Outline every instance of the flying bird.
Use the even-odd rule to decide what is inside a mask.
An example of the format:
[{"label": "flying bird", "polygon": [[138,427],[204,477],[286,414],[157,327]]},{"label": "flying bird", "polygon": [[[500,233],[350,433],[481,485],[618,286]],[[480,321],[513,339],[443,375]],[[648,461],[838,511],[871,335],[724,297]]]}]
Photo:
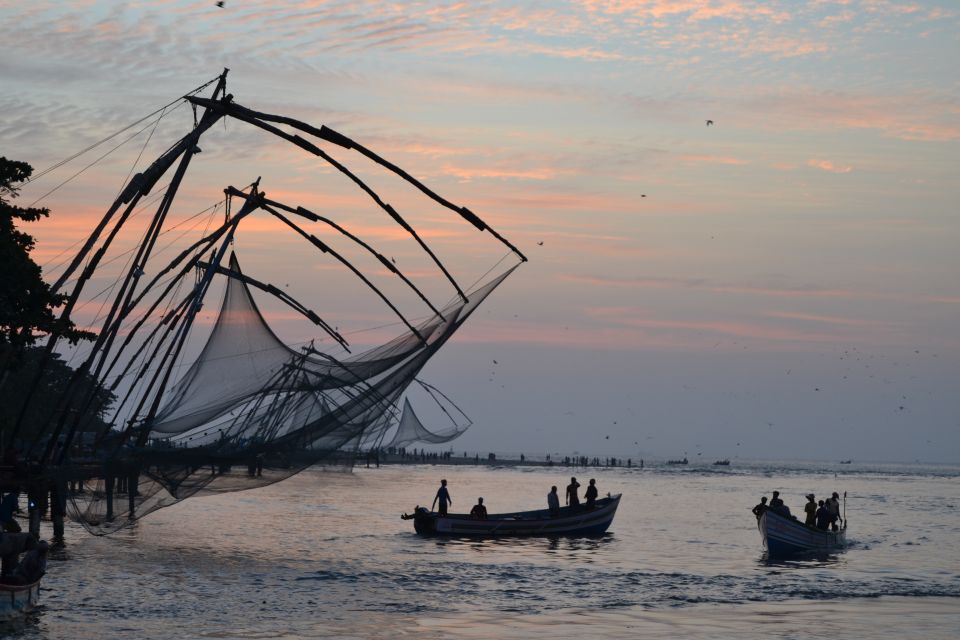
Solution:
[{"label": "flying bird", "polygon": [[543,246],[544,242],[545,241],[541,241],[537,242],[538,246]]},{"label": "flying bird", "polygon": [[712,126],[714,125],[714,121],[709,119],[707,120],[706,121],[706,126]]},{"label": "flying bird", "polygon": [[215,3],[218,8],[224,8],[225,2],[222,0],[220,0]]}]

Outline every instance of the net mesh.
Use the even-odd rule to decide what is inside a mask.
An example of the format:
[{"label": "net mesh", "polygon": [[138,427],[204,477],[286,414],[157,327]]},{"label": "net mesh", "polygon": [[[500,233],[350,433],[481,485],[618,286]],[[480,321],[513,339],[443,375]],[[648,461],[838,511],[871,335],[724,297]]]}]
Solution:
[{"label": "net mesh", "polygon": [[[120,445],[97,461],[73,460],[78,472],[97,466],[99,476],[89,480],[84,492],[71,494],[67,514],[95,534],[110,533],[153,511],[189,497],[254,488],[282,480],[314,464],[351,465],[360,444],[379,441],[394,422],[396,404],[429,359],[446,342],[486,297],[512,272],[512,268],[468,293],[469,302],[455,302],[441,309],[443,320],[435,318],[415,326],[425,341],[408,332],[383,345],[339,361],[308,348],[300,351],[287,347],[270,330],[243,281],[230,278],[217,321],[200,356],[172,388],[144,446]],[[398,432],[390,446],[404,446],[413,441],[446,442],[463,433],[457,430],[435,433],[424,428],[406,400]],[[230,266],[240,270],[235,256]]]}]

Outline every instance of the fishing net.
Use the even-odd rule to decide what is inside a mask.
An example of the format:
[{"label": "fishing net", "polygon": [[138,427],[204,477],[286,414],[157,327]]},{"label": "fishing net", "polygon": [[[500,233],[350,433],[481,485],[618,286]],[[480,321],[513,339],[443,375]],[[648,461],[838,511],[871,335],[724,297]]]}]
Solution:
[{"label": "fishing net", "polygon": [[[14,446],[23,453],[30,472],[21,474],[21,484],[34,493],[52,491],[59,504],[65,502],[66,514],[94,534],[109,534],[154,511],[191,497],[255,488],[285,479],[314,464],[349,469],[361,447],[380,447],[390,429],[397,428],[389,446],[401,447],[416,441],[439,443],[458,437],[469,424],[429,431],[418,418],[404,394],[426,364],[517,265],[509,266],[464,291],[413,228],[356,175],[305,138],[282,130],[280,124],[361,154],[410,183],[442,206],[454,211],[480,231],[488,231],[524,260],[521,253],[465,207],[457,207],[368,149],[324,126],[318,129],[292,119],[249,111],[222,94],[224,73],[211,100],[185,98],[206,109],[192,131],[131,180],[54,286],[74,285],[64,315],[68,315],[136,205],[176,161],[181,176],[197,149],[196,142],[218,120],[229,115],[284,139],[321,158],[350,179],[421,246],[458,293],[451,303],[435,306],[395,265],[363,240],[336,223],[304,209],[269,200],[258,189],[259,180],[245,190],[229,188],[225,221],[170,258],[154,258],[180,178],[158,192],[156,213],[137,246],[123,254],[127,267],[106,290],[112,295],[95,319],[101,327],[97,340],[79,360],[74,377],[50,405],[27,394],[23,401],[30,428],[22,428],[22,419],[1,434],[8,453]],[[382,299],[408,328],[393,339],[354,354],[337,330],[279,288],[245,275],[231,247],[246,215],[264,210],[323,253],[336,258]],[[332,228],[378,261],[387,274],[401,279],[434,313],[413,323],[358,267],[301,226],[304,220]],[[284,342],[267,323],[250,292],[253,286],[310,319],[318,333],[315,341],[295,347]],[[218,314],[197,355],[186,357],[188,343],[200,340],[194,323],[214,282],[225,284]],[[314,345],[332,338],[346,353]],[[230,213],[229,197],[244,200],[240,210]],[[55,335],[47,345],[47,361],[58,343]]]},{"label": "fishing net", "polygon": [[[407,333],[379,347],[334,363],[307,349],[299,352],[282,344],[265,323],[244,283],[230,279],[217,322],[200,357],[173,388],[145,447],[121,446],[98,463],[101,477],[89,478],[83,493],[71,494],[67,513],[93,533],[109,533],[155,510],[189,497],[254,488],[282,480],[314,464],[351,465],[361,443],[381,440],[384,432],[394,424],[396,404],[425,364],[513,269],[468,293],[469,302],[459,301],[441,309],[445,321],[430,320],[417,326],[426,343]],[[434,434],[423,427],[406,401],[400,421],[401,447],[414,441],[447,442],[463,431]],[[89,460],[72,460],[76,472],[89,475],[92,464]]]}]

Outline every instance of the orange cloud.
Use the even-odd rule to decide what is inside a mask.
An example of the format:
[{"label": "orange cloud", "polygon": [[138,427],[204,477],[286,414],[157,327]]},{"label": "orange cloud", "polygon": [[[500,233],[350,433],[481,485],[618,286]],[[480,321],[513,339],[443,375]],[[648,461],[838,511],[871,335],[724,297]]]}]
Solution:
[{"label": "orange cloud", "polygon": [[806,164],[811,167],[817,168],[827,172],[844,174],[845,173],[850,173],[853,169],[853,167],[849,165],[838,165],[829,160],[821,159],[809,159]]},{"label": "orange cloud", "polygon": [[471,180],[477,178],[542,180],[552,180],[563,174],[572,174],[572,171],[555,168],[543,167],[533,169],[483,168],[469,168],[447,164],[442,167],[442,173],[466,180]]},{"label": "orange cloud", "polygon": [[728,156],[700,155],[696,154],[680,155],[682,161],[692,164],[706,163],[730,165],[746,165],[751,161]]}]

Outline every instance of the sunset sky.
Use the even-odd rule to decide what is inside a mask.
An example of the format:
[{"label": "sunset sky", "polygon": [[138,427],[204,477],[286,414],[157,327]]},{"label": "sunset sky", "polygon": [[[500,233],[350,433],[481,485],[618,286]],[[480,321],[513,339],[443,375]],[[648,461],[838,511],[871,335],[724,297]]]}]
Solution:
[{"label": "sunset sky", "polygon": [[[30,162],[38,172],[150,113],[229,68],[228,89],[243,106],[331,126],[395,162],[454,202],[467,206],[525,251],[531,261],[517,270],[423,372],[476,422],[455,450],[663,457],[960,461],[960,4],[950,1],[862,0],[584,0],[580,2],[225,2],[0,2],[0,155]],[[228,183],[242,187],[260,175],[269,197],[327,212],[388,251],[442,303],[453,292],[386,216],[315,159],[237,121],[212,128],[177,205],[180,220],[218,201]],[[246,272],[285,285],[361,342],[388,338],[398,327],[361,331],[393,322],[390,313],[274,224],[251,219],[236,242]],[[29,229],[40,241],[35,255],[51,275],[112,201],[133,166],[141,169],[193,125],[189,107],[181,106],[106,159],[41,201],[54,215]],[[505,254],[502,244],[422,199],[355,153],[334,148],[331,153],[369,177],[411,220],[465,284],[478,279]],[[142,126],[25,187],[19,204],[31,204]],[[305,328],[265,302],[268,318],[292,344],[312,337]]]}]

